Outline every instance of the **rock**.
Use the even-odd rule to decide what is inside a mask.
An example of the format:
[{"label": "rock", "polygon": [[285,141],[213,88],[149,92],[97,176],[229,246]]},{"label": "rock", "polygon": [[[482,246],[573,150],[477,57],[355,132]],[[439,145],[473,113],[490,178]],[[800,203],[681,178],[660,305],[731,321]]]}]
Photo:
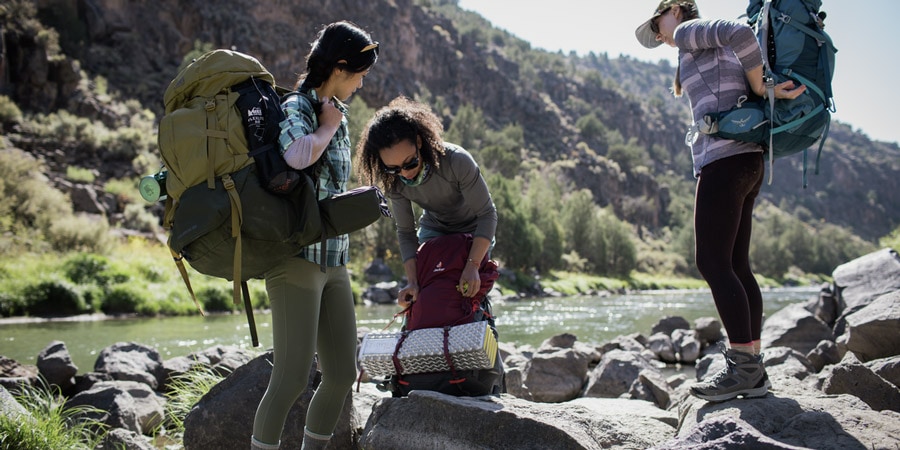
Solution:
[{"label": "rock", "polygon": [[765,320],[761,336],[763,347],[772,347],[783,346],[795,349],[805,354],[812,350],[821,340],[834,340],[834,336],[830,327],[805,308],[803,304],[791,304],[778,311]]},{"label": "rock", "polygon": [[846,333],[840,338],[840,342],[845,343],[848,350],[853,352],[863,362],[895,355],[900,347],[900,290],[891,293],[880,296],[868,305],[845,317],[847,324]]},{"label": "rock", "polygon": [[[203,396],[184,419],[183,443],[186,450],[198,449],[241,450],[248,448],[256,409],[267,387],[272,371],[272,352],[267,352],[235,370]],[[294,403],[287,417],[282,438],[282,448],[300,448],[307,409],[319,381],[316,363],[313,362],[309,371],[307,388]],[[362,425],[356,424],[351,393],[349,391],[338,424],[329,446],[344,449],[357,448],[358,435],[355,430]]]},{"label": "rock", "polygon": [[554,351],[546,350],[534,354],[524,371],[524,380],[523,384],[531,394],[534,402],[558,402],[570,400],[577,397],[581,391],[585,381],[591,356],[574,348],[561,348]]},{"label": "rock", "polygon": [[[703,428],[704,423],[740,419],[763,435],[785,445],[818,450],[839,450],[892,449],[900,445],[900,435],[896,434],[900,426],[900,415],[892,411],[878,412],[871,410],[864,402],[850,395],[819,396],[807,391],[805,395],[782,397],[771,393],[764,398],[740,399],[717,403],[690,398],[681,405],[677,439],[657,449],[696,448],[689,445],[679,446],[680,440],[696,434],[697,437],[713,430]],[[718,438],[724,443],[719,446],[697,446],[702,449],[725,448],[782,448],[778,447],[731,446],[727,445],[731,438]],[[735,429],[737,439],[750,430]],[[711,434],[710,440],[715,439],[728,430]]]},{"label": "rock", "polygon": [[837,345],[833,341],[823,340],[818,343],[814,349],[807,353],[806,358],[812,365],[816,373],[819,372],[827,365],[838,363],[841,359],[841,355]]},{"label": "rock", "polygon": [[723,339],[722,326],[720,321],[711,317],[702,317],[694,320],[694,327],[696,330],[698,335],[698,339],[705,345],[713,344]]},{"label": "rock", "polygon": [[667,363],[677,363],[676,350],[671,338],[667,333],[658,332],[653,334],[649,337],[647,347],[653,354],[655,358]]},{"label": "rock", "polygon": [[60,341],[53,341],[38,354],[37,361],[37,367],[40,374],[49,384],[58,386],[63,391],[67,391],[76,385],[74,377],[78,372],[78,368],[72,361],[71,356],[64,342]]},{"label": "rock", "polygon": [[702,345],[700,341],[697,337],[696,331],[687,329],[677,329],[672,332],[671,338],[673,346],[675,350],[677,362],[692,364],[698,359]]},{"label": "rock", "polygon": [[626,408],[590,408],[578,403],[532,403],[506,395],[479,397],[453,397],[430,391],[414,391],[406,398],[385,398],[376,404],[363,432],[360,446],[370,450],[419,448],[423,449],[466,450],[475,448],[512,449],[534,448],[575,449],[630,448],[646,448],[672,434],[671,426],[644,414],[630,414]]},{"label": "rock", "polygon": [[151,443],[149,438],[138,433],[120,428],[116,428],[107,433],[97,450],[156,450],[156,447]]},{"label": "rock", "polygon": [[394,274],[388,265],[384,263],[383,258],[377,257],[364,269],[364,275],[366,282],[372,284],[372,283],[387,282],[394,280]]},{"label": "rock", "polygon": [[87,407],[92,409],[81,412],[77,416],[97,421],[107,425],[111,428],[119,428],[138,433],[142,432],[134,399],[129,392],[115,381],[98,383],[86,391],[80,392],[69,399],[66,403],[66,408]]},{"label": "rock", "polygon": [[891,357],[867,362],[866,365],[868,367],[874,372],[887,381],[900,388],[900,356],[893,356]]},{"label": "rock", "polygon": [[833,272],[835,290],[841,303],[841,309],[851,313],[882,295],[900,290],[900,257],[895,249],[885,248],[837,266]]},{"label": "rock", "polygon": [[10,393],[7,389],[0,385],[0,416],[11,417],[27,417],[31,415]]},{"label": "rock", "polygon": [[887,409],[900,412],[900,391],[897,386],[885,380],[855,358],[852,353],[848,353],[840,363],[832,368],[830,376],[823,382],[822,391],[828,394],[850,394],[862,400],[874,410],[879,411]]},{"label": "rock", "polygon": [[603,355],[600,364],[590,372],[587,383],[582,396],[587,397],[597,397],[614,398],[629,392],[633,383],[643,370],[658,371],[654,366],[638,354],[617,350],[613,350]]},{"label": "rock", "polygon": [[95,371],[109,374],[114,380],[133,381],[143,382],[155,390],[164,386],[166,376],[160,356],[157,350],[141,344],[120,342],[103,349],[98,356],[94,367]]},{"label": "rock", "polygon": [[667,316],[659,320],[651,329],[651,334],[662,333],[666,335],[671,335],[674,330],[679,329],[690,329],[691,327],[689,322],[681,316]]},{"label": "rock", "polygon": [[651,450],[680,450],[684,449],[701,450],[740,449],[745,448],[749,449],[786,450],[803,450],[807,448],[785,444],[766,436],[745,421],[738,418],[723,416],[718,416],[701,422],[684,435],[651,448]]}]

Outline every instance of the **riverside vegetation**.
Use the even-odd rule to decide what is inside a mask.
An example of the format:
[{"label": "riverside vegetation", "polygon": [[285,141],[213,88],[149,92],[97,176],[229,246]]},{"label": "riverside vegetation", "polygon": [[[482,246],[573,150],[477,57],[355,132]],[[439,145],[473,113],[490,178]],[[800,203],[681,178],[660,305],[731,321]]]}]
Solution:
[{"label": "riverside vegetation", "polygon": [[[422,61],[386,61],[373,88],[351,102],[351,131],[355,136],[375,108],[398,93],[386,80],[417,87],[405,94],[431,104],[447,124],[447,140],[472,149],[489,183],[501,216],[494,255],[507,270],[497,285],[509,291],[538,296],[546,287],[567,294],[590,291],[700,286],[693,264],[690,207],[692,182],[684,162],[687,152],[677,141],[684,111],[660,92],[641,86],[661,86],[674,69],[598,55],[582,58],[539,51],[455,7],[455,2],[413,3],[413,24],[426,42],[442,43],[422,54],[443,55],[461,53],[474,62],[466,66],[492,71],[481,79],[518,83],[526,94],[510,93],[515,99],[538,97],[553,107],[538,107],[537,118],[544,121],[548,110],[560,110],[559,127],[515,115],[536,105],[495,110],[471,90],[461,98],[442,97],[448,80],[432,80],[416,71],[433,66]],[[142,74],[125,75],[102,63],[104,56],[116,61],[112,39],[64,9],[40,11],[35,1],[13,0],[0,7],[1,56],[7,67],[0,81],[0,313],[2,317],[88,314],[197,314],[160,238],[161,205],[142,202],[136,189],[139,178],[160,168],[155,136],[161,93],[179,64],[205,50],[230,44],[212,35],[175,55],[153,55],[160,64]],[[873,142],[844,124],[834,123],[823,159],[847,170],[823,169],[827,182],[813,195],[797,195],[797,189],[765,192],[757,208],[751,259],[765,284],[819,283],[838,265],[880,247],[900,248],[900,230],[892,185],[898,170],[898,145]],[[383,220],[351,237],[355,293],[360,295],[365,264],[377,256],[401,274],[391,222]],[[232,311],[230,284],[193,273],[195,287],[206,311]],[[386,8],[383,1],[351,3],[348,16],[376,17],[364,8]],[[34,415],[55,418],[48,423],[63,423],[66,412],[50,408]],[[267,307],[264,288],[251,284],[255,307]],[[619,103],[644,112],[638,117],[615,113]],[[559,94],[563,82],[578,86],[580,95]],[[53,425],[38,425],[37,434],[54,434]],[[98,2],[98,15],[116,5]],[[249,42],[249,53],[270,56],[255,50],[258,40]],[[160,25],[149,20],[124,29]],[[419,76],[420,86],[403,76]],[[153,8],[172,8],[163,1]],[[300,16],[316,24],[315,16]]]}]

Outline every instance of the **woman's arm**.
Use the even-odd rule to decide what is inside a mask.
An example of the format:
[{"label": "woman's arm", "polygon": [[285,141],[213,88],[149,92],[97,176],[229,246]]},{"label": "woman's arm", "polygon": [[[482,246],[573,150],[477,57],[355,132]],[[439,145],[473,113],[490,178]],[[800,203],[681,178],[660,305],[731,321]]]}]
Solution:
[{"label": "woman's arm", "polygon": [[310,166],[321,157],[341,123],[343,115],[339,109],[325,97],[322,103],[321,112],[317,115],[308,99],[300,95],[295,95],[283,104],[287,119],[281,123],[281,134],[278,141],[282,147],[284,160],[293,168],[299,170]]}]

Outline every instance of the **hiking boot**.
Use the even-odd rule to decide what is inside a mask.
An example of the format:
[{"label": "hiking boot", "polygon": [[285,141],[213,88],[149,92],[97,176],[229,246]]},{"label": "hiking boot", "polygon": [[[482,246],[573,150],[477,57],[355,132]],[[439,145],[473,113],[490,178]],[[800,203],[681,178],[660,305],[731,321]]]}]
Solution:
[{"label": "hiking boot", "polygon": [[698,383],[691,387],[690,391],[692,395],[708,401],[717,402],[733,399],[739,396],[746,398],[761,397],[765,396],[771,386],[763,364],[761,355],[755,355],[730,349],[725,352],[726,367],[705,381]]}]

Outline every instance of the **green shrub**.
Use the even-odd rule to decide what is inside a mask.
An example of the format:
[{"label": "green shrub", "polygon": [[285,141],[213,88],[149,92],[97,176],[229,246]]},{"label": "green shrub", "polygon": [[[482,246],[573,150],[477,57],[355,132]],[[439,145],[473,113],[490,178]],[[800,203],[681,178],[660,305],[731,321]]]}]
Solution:
[{"label": "green shrub", "polygon": [[130,229],[148,232],[155,232],[159,230],[160,226],[160,221],[158,217],[146,209],[145,205],[134,203],[126,205],[123,215],[123,226]]},{"label": "green shrub", "polygon": [[97,417],[99,410],[85,406],[66,408],[64,399],[57,390],[52,390],[45,385],[40,387],[24,386],[20,392],[14,393],[15,399],[26,411],[27,417],[22,417],[15,413],[0,414],[0,448],[22,450],[66,449],[76,450],[90,450],[98,447],[105,434],[106,425],[90,417]]},{"label": "green shrub", "polygon": [[17,293],[7,291],[4,286],[0,286],[0,317],[6,317],[19,316],[25,313],[26,307],[24,299],[22,296]]},{"label": "green shrub", "polygon": [[132,284],[118,284],[109,289],[103,299],[101,309],[105,314],[129,314],[139,312],[146,304],[150,302],[145,288],[136,286]]},{"label": "green shrub", "polygon": [[16,235],[28,233],[41,235],[56,220],[70,216],[72,212],[71,202],[66,195],[51,186],[46,177],[42,173],[43,165],[31,155],[21,150],[13,148],[0,152],[0,221],[3,231],[11,231]]},{"label": "green shrub", "polygon": [[13,124],[18,124],[22,122],[23,118],[22,111],[18,108],[17,104],[8,97],[0,94],[0,125]]},{"label": "green shrub", "polygon": [[73,284],[65,280],[51,279],[26,286],[23,291],[24,303],[29,314],[39,316],[63,316],[76,315],[88,312],[89,310],[81,294]]},{"label": "green shrub", "polygon": [[110,265],[108,258],[103,256],[89,253],[80,253],[68,259],[63,264],[63,274],[74,283],[81,284],[96,283],[97,285],[106,286],[109,282],[108,270]]},{"label": "green shrub", "polygon": [[59,218],[47,230],[47,240],[55,250],[60,252],[77,251],[100,253],[108,253],[114,244],[113,237],[109,230],[109,225],[105,218],[94,218],[84,215],[78,215]]},{"label": "green shrub", "polygon": [[73,166],[68,166],[66,169],[66,178],[71,181],[76,182],[89,184],[94,182],[96,178],[95,174],[89,169]]},{"label": "green shrub", "polygon": [[233,311],[235,308],[232,292],[222,287],[206,287],[196,292],[197,299],[206,311],[215,312],[224,312]]}]

